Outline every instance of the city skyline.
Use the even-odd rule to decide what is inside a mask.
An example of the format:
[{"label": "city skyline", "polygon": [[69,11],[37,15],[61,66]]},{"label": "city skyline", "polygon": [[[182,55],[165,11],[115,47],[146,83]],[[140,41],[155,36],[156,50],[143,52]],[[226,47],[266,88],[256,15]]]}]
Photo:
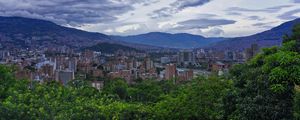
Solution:
[{"label": "city skyline", "polygon": [[236,1],[216,0],[192,0],[188,1],[172,0],[142,0],[138,1],[130,0],[90,0],[86,1],[72,0],[50,0],[46,1],[30,0],[22,0],[21,2],[17,0],[10,0],[8,1],[0,0],[0,16],[16,16],[34,18],[48,20],[57,23],[57,24],[93,32],[98,32],[113,35],[133,35],[151,32],[184,33],[188,33],[206,36],[207,37],[234,37],[250,35],[270,29],[284,22],[292,20],[300,17],[299,0],[284,0],[280,1],[276,0],[267,0],[261,1],[255,0],[251,1],[241,0]]}]

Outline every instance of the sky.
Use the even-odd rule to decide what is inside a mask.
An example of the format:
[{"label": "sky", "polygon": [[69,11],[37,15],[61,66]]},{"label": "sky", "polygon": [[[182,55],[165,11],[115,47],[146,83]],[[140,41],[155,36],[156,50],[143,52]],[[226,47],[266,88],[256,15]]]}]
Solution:
[{"label": "sky", "polygon": [[187,33],[205,36],[206,37],[232,37],[245,36],[261,32],[270,29],[283,23],[300,17],[300,0],[0,0],[0,16],[16,16],[48,20],[60,25],[79,29],[92,32],[98,32],[110,35],[131,35],[142,34],[150,32]]}]

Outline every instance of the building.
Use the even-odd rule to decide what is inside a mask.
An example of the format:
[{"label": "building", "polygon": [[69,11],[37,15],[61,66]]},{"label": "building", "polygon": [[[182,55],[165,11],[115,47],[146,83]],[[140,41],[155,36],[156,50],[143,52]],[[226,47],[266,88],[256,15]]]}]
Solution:
[{"label": "building", "polygon": [[104,77],[103,71],[98,69],[94,69],[96,70],[92,70],[92,76],[95,77]]},{"label": "building", "polygon": [[73,71],[77,71],[77,59],[75,58],[70,58],[68,61],[69,65],[68,66],[69,70]]},{"label": "building", "polygon": [[97,88],[95,89],[101,90],[103,88],[104,84],[104,82],[102,81],[95,81],[91,82],[92,87]]},{"label": "building", "polygon": [[32,78],[31,73],[29,70],[17,70],[14,74],[17,80],[18,79],[22,79],[31,80],[31,76]]},{"label": "building", "polygon": [[175,64],[167,64],[165,68],[165,79],[168,80],[173,79],[177,77],[176,66]]},{"label": "building", "polygon": [[195,56],[192,50],[183,50],[179,52],[178,55],[178,64],[182,66],[186,66],[192,64],[196,63],[195,62]]},{"label": "building", "polygon": [[223,70],[227,67],[226,66],[224,63],[217,61],[219,62],[216,62],[212,64],[208,65],[210,66],[209,70],[215,72],[219,72],[217,71]]},{"label": "building", "polygon": [[161,57],[160,60],[161,63],[164,64],[170,63],[170,61],[171,61],[169,57]]},{"label": "building", "polygon": [[0,60],[6,59],[6,58],[10,56],[10,52],[8,51],[0,51]]},{"label": "building", "polygon": [[40,70],[39,68],[39,71],[43,76],[45,79],[43,80],[53,80],[54,78],[54,72],[55,70],[53,65],[47,64],[43,66],[42,66]]},{"label": "building", "polygon": [[148,71],[154,68],[154,64],[152,60],[151,59],[147,57],[148,58],[145,58],[144,62],[146,72],[147,71]]},{"label": "building", "polygon": [[179,81],[186,81],[190,80],[194,77],[193,70],[187,69],[179,69],[177,70],[178,72],[177,71]]},{"label": "building", "polygon": [[218,73],[218,75],[223,75],[224,73],[225,71],[226,73],[231,66],[231,64],[228,64],[218,61],[217,62],[209,64],[209,70],[213,72]]},{"label": "building", "polygon": [[54,80],[58,81],[64,85],[67,85],[68,82],[74,79],[75,79],[74,72],[69,70],[59,70],[61,71],[56,71],[56,78],[55,76],[56,79]]},{"label": "building", "polygon": [[245,52],[245,58],[246,60],[250,60],[252,58],[259,52],[259,48],[257,44],[252,44],[251,47],[246,49]]},{"label": "building", "polygon": [[225,59],[223,60],[230,61],[236,60],[236,56],[235,52],[227,50],[225,52]]},{"label": "building", "polygon": [[108,75],[109,77],[114,78],[121,78],[125,80],[126,80],[127,83],[130,84],[133,82],[132,77],[133,75],[130,73],[133,71],[127,70],[120,70],[122,71],[114,72],[110,72]]}]

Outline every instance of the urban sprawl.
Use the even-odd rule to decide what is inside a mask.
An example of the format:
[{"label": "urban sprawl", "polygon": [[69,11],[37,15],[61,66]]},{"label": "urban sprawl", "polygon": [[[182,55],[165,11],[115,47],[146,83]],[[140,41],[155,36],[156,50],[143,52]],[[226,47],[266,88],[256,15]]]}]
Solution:
[{"label": "urban sprawl", "polygon": [[0,50],[0,64],[12,65],[15,69],[15,75],[17,79],[26,79],[42,83],[54,80],[66,86],[70,81],[78,79],[86,80],[90,81],[90,85],[100,90],[104,84],[104,80],[111,80],[117,78],[122,78],[129,84],[133,84],[138,80],[146,80],[151,79],[160,81],[161,80],[174,80],[174,83],[178,83],[187,81],[199,75],[206,76],[213,74],[220,75],[225,75],[233,64],[239,64],[244,62],[253,57],[253,56],[260,51],[257,45],[253,44],[251,47],[245,50],[237,51],[223,50],[225,51],[218,51],[202,49],[193,50],[159,51],[145,52],[127,51],[119,50],[113,54],[104,53],[100,51],[83,50],[78,52],[65,46],[56,48],[30,49],[20,49]]}]

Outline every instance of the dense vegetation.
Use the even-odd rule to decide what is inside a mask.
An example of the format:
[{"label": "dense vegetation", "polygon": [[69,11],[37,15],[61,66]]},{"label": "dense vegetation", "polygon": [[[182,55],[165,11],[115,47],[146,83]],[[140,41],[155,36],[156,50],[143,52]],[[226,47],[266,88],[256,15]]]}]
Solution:
[{"label": "dense vegetation", "polygon": [[64,87],[54,82],[43,84],[21,80],[16,80],[12,77],[10,69],[2,66],[0,72],[1,77],[0,96],[1,94],[0,115],[1,119],[79,119],[94,119],[98,118],[105,119],[187,119],[198,118],[200,117],[204,119],[221,119],[224,112],[222,108],[222,96],[224,96],[229,89],[230,85],[230,82],[226,80],[220,80],[216,78],[199,78],[187,84],[179,85],[174,85],[172,81],[163,81],[159,82],[151,80],[143,81],[131,86],[127,85],[123,80],[117,79],[108,81],[104,87],[103,91],[100,92],[95,89],[90,87],[86,82],[78,80],[72,82],[68,86]]},{"label": "dense vegetation", "polygon": [[105,85],[103,90],[99,91],[91,87],[86,81],[76,80],[72,81],[69,85],[64,87],[55,82],[41,84],[24,80],[17,80],[12,76],[13,71],[10,67],[0,66],[0,119],[124,119],[176,119],[180,120],[185,119],[189,120],[191,119],[214,120],[222,119],[241,120],[255,120],[300,119],[300,94],[298,86],[300,82],[300,56],[299,52],[300,34],[300,26],[294,28],[294,34],[286,37],[282,47],[275,47],[264,49],[261,53],[251,60],[244,64],[235,66],[231,71],[229,77],[199,77],[189,82],[175,85],[172,81],[156,81],[152,80],[140,81],[134,85],[127,85],[124,80],[118,79],[105,81]]}]

